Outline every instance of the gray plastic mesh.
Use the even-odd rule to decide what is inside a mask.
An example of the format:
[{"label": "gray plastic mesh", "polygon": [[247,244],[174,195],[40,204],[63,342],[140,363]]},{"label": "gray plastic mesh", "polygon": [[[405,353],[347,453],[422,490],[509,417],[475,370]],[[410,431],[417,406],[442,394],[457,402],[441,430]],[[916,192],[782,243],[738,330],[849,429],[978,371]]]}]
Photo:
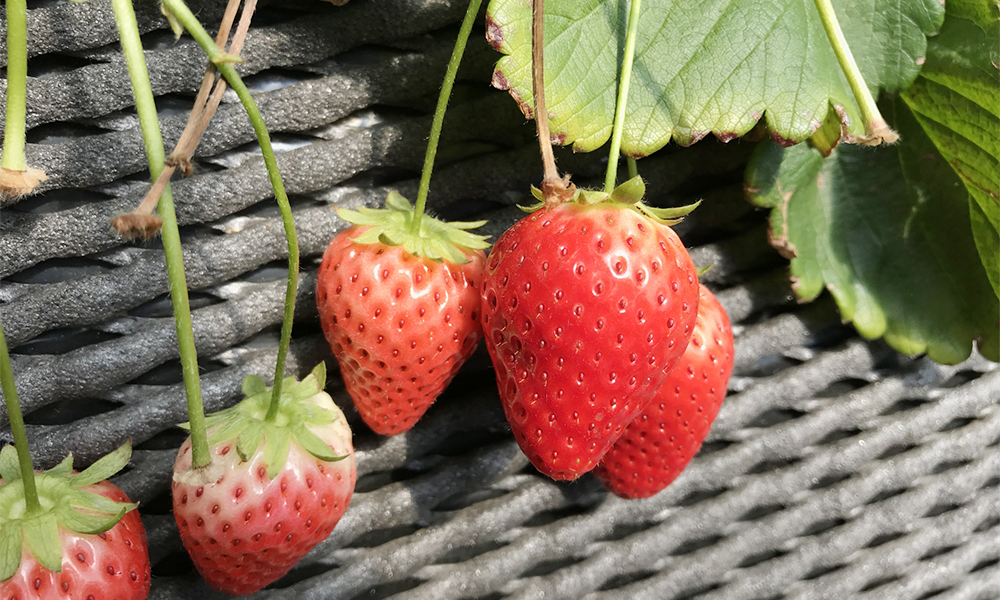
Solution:
[{"label": "gray plastic mesh", "polygon": [[[796,305],[784,262],[767,244],[766,218],[742,198],[741,177],[752,143],[705,141],[686,149],[668,149],[640,163],[655,204],[676,205],[703,197],[706,203],[678,228],[698,264],[715,264],[706,278],[735,322],[737,358],[729,395],[703,451],[672,487],[648,501],[624,501],[608,494],[590,476],[570,484],[553,482],[535,473],[512,440],[498,402],[488,359],[480,350],[415,430],[393,438],[376,437],[360,422],[335,375],[328,389],[348,412],[357,437],[359,480],[356,496],[336,531],[282,581],[253,597],[272,599],[534,599],[797,600],[858,598],[986,600],[1000,598],[1000,372],[979,357],[950,368],[897,354],[881,343],[861,340],[826,297],[811,305]],[[163,257],[158,243],[124,244],[108,227],[110,218],[135,206],[148,187],[139,131],[108,0],[77,4],[53,0],[30,3],[29,163],[48,171],[42,193],[7,207],[0,216],[0,303],[38,466],[49,466],[71,450],[84,465],[131,437],[136,447],[133,463],[115,481],[141,503],[154,565],[153,599],[219,598],[198,579],[180,545],[169,509],[169,470],[183,434],[172,426],[186,419]],[[307,0],[263,3],[240,65],[273,133],[299,231],[304,266],[289,371],[301,375],[330,354],[319,329],[312,297],[317,261],[327,243],[342,227],[331,207],[380,204],[391,187],[413,198],[434,99],[464,6],[457,0],[355,0],[343,8]],[[244,375],[273,370],[283,295],[284,237],[268,180],[243,109],[228,96],[198,150],[195,175],[175,183],[207,408],[232,406]],[[515,207],[541,173],[532,131],[507,95],[487,88],[494,54],[479,37],[472,42],[449,117],[430,199],[432,210],[451,218],[488,217],[494,238],[522,214]],[[189,38],[174,41],[152,1],[137,6],[167,144],[176,141],[205,66],[201,52]],[[583,184],[603,176],[601,156],[562,154],[559,165]],[[219,18],[223,1],[192,2],[204,22]]]}]

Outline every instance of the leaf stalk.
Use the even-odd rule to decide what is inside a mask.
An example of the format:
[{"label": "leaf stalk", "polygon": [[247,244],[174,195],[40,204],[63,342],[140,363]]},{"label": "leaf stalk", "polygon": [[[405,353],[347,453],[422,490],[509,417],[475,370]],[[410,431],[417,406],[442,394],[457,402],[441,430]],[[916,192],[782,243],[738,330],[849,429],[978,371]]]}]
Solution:
[{"label": "leaf stalk", "polygon": [[[180,238],[171,189],[168,182],[158,202],[158,210],[162,223],[162,235],[184,384],[191,427],[193,467],[207,466],[211,461],[205,425],[196,349]],[[112,5],[129,73],[152,180],[156,181],[164,167],[164,151],[157,113],[134,11],[130,0],[112,0]]]},{"label": "leaf stalk", "polygon": [[[231,88],[235,91],[246,111],[255,131],[281,214],[288,247],[288,275],[282,327],[274,378],[271,402],[265,419],[271,423],[277,416],[293,322],[299,271],[299,250],[292,211],[278,168],[276,158],[265,123],[249,91],[232,65],[227,62],[219,62],[216,66]],[[218,56],[221,51],[201,24],[182,0],[163,0],[163,4],[184,27],[209,56]]]},{"label": "leaf stalk", "polygon": [[0,324],[0,379],[15,447],[17,452],[23,483],[26,506],[28,514],[34,514],[41,510],[23,416],[18,397],[5,336],[1,321]]},{"label": "leaf stalk", "polygon": [[424,213],[435,159],[445,115],[458,70],[476,17],[482,4],[482,0],[471,0],[468,7],[457,37],[453,51],[444,78],[434,114],[418,190],[411,227],[412,234],[419,235],[422,217]]},{"label": "leaf stalk", "polygon": [[544,77],[544,0],[533,0],[532,33],[532,74],[534,105],[534,114],[544,170],[541,188],[546,204],[552,205],[567,201],[572,198],[575,187],[569,181],[569,176],[561,177],[555,163],[545,98]]},{"label": "leaf stalk", "polygon": [[608,164],[606,175],[604,191],[609,194],[614,190],[617,180],[617,171],[620,158],[620,152],[632,70],[634,59],[636,42],[641,6],[641,0],[632,0],[629,14],[620,82],[618,91]]},{"label": "leaf stalk", "polygon": [[832,4],[831,0],[815,0],[816,7],[832,47],[857,101],[865,123],[866,136],[859,141],[866,145],[893,144],[899,139],[898,134],[890,128],[882,116],[874,99],[855,60],[841,28]]}]

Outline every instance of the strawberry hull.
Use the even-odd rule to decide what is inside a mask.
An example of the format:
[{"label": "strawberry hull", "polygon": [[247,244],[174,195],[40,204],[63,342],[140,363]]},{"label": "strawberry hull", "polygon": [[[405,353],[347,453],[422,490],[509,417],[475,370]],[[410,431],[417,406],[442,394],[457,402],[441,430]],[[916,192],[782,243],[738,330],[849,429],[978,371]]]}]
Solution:
[{"label": "strawberry hull", "polygon": [[351,241],[369,228],[355,226],[338,235],[327,248],[317,278],[317,304],[324,333],[338,362],[345,385],[364,421],[375,433],[393,435],[410,430],[449,384],[461,366],[474,351],[482,335],[479,323],[479,283],[485,258],[481,251],[469,251],[467,264],[457,264],[414,256],[400,246],[355,243]]},{"label": "strawberry hull", "polygon": [[652,496],[665,488],[676,479],[697,453],[708,434],[725,396],[734,361],[734,343],[730,322],[724,308],[707,288],[702,288],[697,323],[687,350],[656,395],[653,401],[628,427],[594,471],[595,476],[612,492],[624,498],[643,498]]},{"label": "strawberry hull", "polygon": [[593,469],[630,421],[644,409],[683,351],[692,332],[698,304],[698,284],[695,266],[674,231],[622,205],[605,203],[589,206],[566,204],[539,210],[518,222],[499,239],[488,259],[482,293],[482,322],[506,416],[523,451],[540,471],[555,479],[574,479]]}]

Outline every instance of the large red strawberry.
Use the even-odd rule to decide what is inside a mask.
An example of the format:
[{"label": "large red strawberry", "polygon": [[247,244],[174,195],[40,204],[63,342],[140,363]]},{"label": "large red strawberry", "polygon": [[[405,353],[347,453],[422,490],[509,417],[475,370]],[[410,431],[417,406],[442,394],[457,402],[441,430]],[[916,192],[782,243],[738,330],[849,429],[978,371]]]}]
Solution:
[{"label": "large red strawberry", "polygon": [[678,237],[655,210],[638,203],[644,188],[639,179],[624,185],[611,196],[579,191],[575,201],[540,208],[505,232],[491,252],[484,277],[482,322],[506,417],[523,451],[540,471],[556,479],[574,479],[593,469],[627,424],[644,409],[684,349],[691,334],[698,306],[698,282],[695,267]]},{"label": "large red strawberry", "polygon": [[482,249],[488,246],[481,237],[463,230],[483,223],[446,223],[423,215],[420,233],[411,232],[412,206],[396,192],[389,193],[384,210],[361,208],[359,212],[339,211],[342,218],[356,224],[335,237],[327,248],[317,278],[317,305],[324,333],[340,366],[345,385],[364,421],[376,432],[388,436],[409,430],[434,402],[475,349],[482,335],[478,319],[480,302],[478,287],[485,259]]},{"label": "large red strawberry", "polygon": [[248,397],[238,405],[207,417],[213,462],[202,472],[189,468],[192,461],[190,439],[181,446],[175,464],[172,491],[174,514],[183,544],[201,575],[213,588],[234,595],[247,595],[281,578],[318,543],[328,537],[347,508],[356,482],[356,468],[351,431],[341,411],[324,391],[325,369],[322,363],[302,383],[290,378],[284,380],[279,411],[271,421],[266,418],[272,394],[259,377],[249,376],[242,387]]},{"label": "large red strawberry", "polygon": [[0,569],[0,598],[24,600],[145,600],[150,591],[150,565],[145,532],[138,513],[123,491],[104,479],[121,469],[129,460],[131,449],[127,444],[80,473],[72,471],[72,456],[51,470],[35,473],[35,481],[41,507],[35,514],[25,508],[24,483],[13,446],[6,446],[0,455]]},{"label": "large red strawberry", "polygon": [[707,435],[725,397],[734,359],[734,341],[729,319],[723,307],[707,288],[702,287],[696,326],[687,349],[660,389],[654,401],[628,427],[594,471],[599,480],[611,491],[624,498],[642,498],[652,496],[667,487],[684,469],[698,451]]}]

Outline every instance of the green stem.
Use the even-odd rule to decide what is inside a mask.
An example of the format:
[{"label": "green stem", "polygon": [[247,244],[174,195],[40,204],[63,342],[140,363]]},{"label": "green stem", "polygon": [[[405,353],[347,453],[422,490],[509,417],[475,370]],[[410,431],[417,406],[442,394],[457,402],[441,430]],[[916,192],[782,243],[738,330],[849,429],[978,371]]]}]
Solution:
[{"label": "green stem", "polygon": [[[189,416],[192,445],[192,466],[202,468],[211,462],[207,436],[194,337],[181,243],[171,190],[169,183],[158,201],[158,211],[163,223],[161,232],[169,281]],[[134,10],[130,0],[111,0],[129,73],[152,179],[154,183],[164,167],[164,150],[154,98],[149,79]]]},{"label": "green stem", "polygon": [[0,377],[11,429],[19,461],[22,477],[27,510],[29,514],[40,511],[40,504],[35,481],[35,477],[22,413],[18,397],[6,341],[1,322],[0,325]]},{"label": "green stem", "polygon": [[639,14],[642,0],[632,0],[631,5],[626,36],[623,62],[622,66],[621,81],[618,91],[609,158],[604,191],[609,194],[614,190],[617,179],[617,172],[626,110],[639,21]]},{"label": "green stem", "polygon": [[424,213],[429,187],[443,122],[457,73],[476,17],[483,0],[471,0],[462,24],[445,74],[433,119],[415,205],[414,214],[411,224],[411,232],[419,236],[421,220]]},{"label": "green stem", "polygon": [[[815,0],[816,6],[832,47],[855,96],[865,122],[866,131],[869,135],[874,134],[881,135],[881,130],[887,130],[887,126],[863,77],[844,36],[832,5],[831,0]],[[886,141],[894,141],[889,135]]]},{"label": "green stem", "polygon": [[25,145],[27,55],[27,15],[26,0],[7,0],[6,5],[7,39],[7,79],[5,124],[3,148],[2,168],[10,170],[23,171],[27,170],[24,153]]},{"label": "green stem", "polygon": [[[276,159],[264,121],[250,93],[231,64],[223,62],[216,65],[222,75],[241,100],[256,133],[282,218],[288,247],[288,276],[282,328],[277,360],[271,402],[265,419],[272,422],[277,415],[293,321],[299,270],[299,250],[292,212],[278,168]],[[163,4],[185,28],[209,56],[220,56],[221,50],[182,0],[163,0]]]},{"label": "green stem", "polygon": [[627,156],[627,165],[629,177],[631,180],[638,176],[638,173],[636,159]]}]

